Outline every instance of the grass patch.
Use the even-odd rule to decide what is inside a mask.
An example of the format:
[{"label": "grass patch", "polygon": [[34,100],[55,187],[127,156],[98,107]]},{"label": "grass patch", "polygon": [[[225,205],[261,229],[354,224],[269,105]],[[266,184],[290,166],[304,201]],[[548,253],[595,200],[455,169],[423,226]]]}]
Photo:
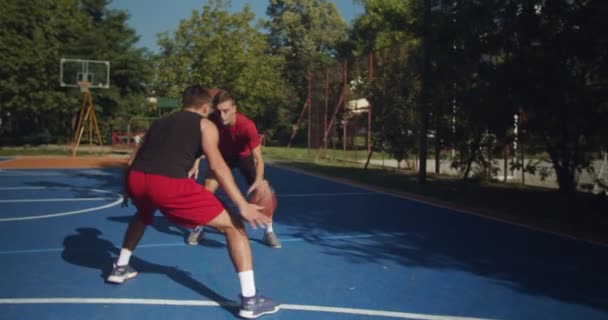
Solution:
[{"label": "grass patch", "polygon": [[[314,160],[318,153],[316,149],[298,148],[291,148],[266,146],[263,150],[265,156],[273,159],[294,160],[302,160],[307,161]],[[319,158],[324,158],[328,160],[332,159],[337,162],[344,159],[349,161],[366,160],[367,158],[367,151],[362,149],[360,150],[345,150],[347,151],[332,149],[328,149],[319,153]],[[375,160],[389,159],[391,157],[387,154],[375,151],[372,155],[372,159]]]}]

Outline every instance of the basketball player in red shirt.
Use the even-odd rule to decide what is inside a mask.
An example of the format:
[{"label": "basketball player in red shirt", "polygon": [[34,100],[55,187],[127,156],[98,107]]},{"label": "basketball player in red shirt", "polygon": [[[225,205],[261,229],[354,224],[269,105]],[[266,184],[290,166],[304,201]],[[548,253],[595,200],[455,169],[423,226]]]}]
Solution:
[{"label": "basketball player in red shirt", "polygon": [[278,303],[258,294],[255,285],[251,250],[245,227],[241,219],[227,213],[220,201],[209,191],[188,176],[193,162],[204,154],[209,164],[209,171],[218,177],[219,184],[236,206],[242,218],[251,223],[254,228],[258,225],[264,227],[271,219],[258,211],[261,207],[248,203],[238,188],[231,172],[218,149],[219,134],[215,125],[205,117],[210,109],[211,96],[207,90],[199,86],[191,86],[183,92],[183,110],[166,116],[153,123],[139,147],[132,155],[125,173],[125,205],[130,197],[137,211],[131,220],[124,236],[122,249],[113,269],[106,281],[119,284],[138,275],[137,271],[129,265],[131,255],[144,233],[147,226],[152,223],[155,211],[159,210],[170,222],[189,228],[206,225],[218,230],[225,236],[229,254],[241,284],[241,300],[239,316],[253,319],[265,314],[276,313],[279,308]]},{"label": "basketball player in red shirt", "polygon": [[[208,117],[218,126],[219,136],[219,149],[225,161],[231,169],[238,168],[250,187],[246,193],[249,194],[258,188],[267,187],[268,182],[264,178],[264,161],[262,155],[261,144],[256,126],[253,121],[237,111],[237,107],[233,99],[228,92],[222,90],[215,94],[213,101],[216,110]],[[273,230],[271,222],[265,230],[263,242],[273,248],[281,248],[281,244]],[[215,175],[208,170],[205,177],[205,189],[215,193],[219,185]],[[189,235],[187,241],[191,245],[197,245],[204,231],[202,226],[194,229]],[[198,170],[198,160],[193,167],[193,171]]]}]

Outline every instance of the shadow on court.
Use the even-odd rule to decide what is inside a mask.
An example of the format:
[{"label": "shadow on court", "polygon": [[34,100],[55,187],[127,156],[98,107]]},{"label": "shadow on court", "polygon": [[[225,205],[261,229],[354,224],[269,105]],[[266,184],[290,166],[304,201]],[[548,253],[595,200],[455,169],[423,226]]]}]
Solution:
[{"label": "shadow on court", "polygon": [[[100,278],[105,280],[111,271],[112,265],[114,261],[113,257],[119,255],[119,248],[117,248],[108,240],[101,238],[102,233],[98,229],[85,227],[76,228],[76,233],[69,235],[64,239],[62,257],[68,263],[84,267],[96,269],[100,270]],[[142,273],[156,273],[165,275],[177,283],[192,290],[209,299],[219,304],[228,311],[234,314],[238,312],[235,301],[230,300],[218,294],[200,282],[192,278],[190,274],[181,270],[176,267],[170,267],[150,262],[132,255],[130,264],[137,270]]]},{"label": "shadow on court", "polygon": [[26,183],[33,187],[58,188],[72,188],[71,192],[74,197],[89,197],[93,194],[99,195],[99,193],[94,193],[88,190],[78,188],[87,188],[110,191],[118,194],[122,194],[123,188],[123,184],[122,171],[115,168],[114,169],[94,170],[63,170],[60,178],[51,178],[41,179],[39,178],[34,181]]},{"label": "shadow on court", "polygon": [[[191,231],[191,229],[185,227],[170,223],[164,216],[160,216],[160,213],[156,212],[153,222],[148,228],[152,228],[156,231],[177,237],[185,242],[188,235]],[[209,238],[203,238],[198,244],[211,248],[222,248],[226,247],[223,243]],[[117,222],[125,224],[125,231],[133,215],[129,215],[125,216],[115,216],[106,218],[110,221]],[[220,233],[210,228],[205,228],[205,233],[211,233],[218,234]],[[146,230],[147,234],[151,230]],[[130,207],[134,208],[131,204]]]},{"label": "shadow on court", "polygon": [[[281,197],[281,194],[296,194],[349,191],[361,192],[363,190],[268,166],[267,175],[280,198],[276,218],[276,231],[280,238],[297,238],[320,248],[325,254],[339,257],[350,263],[381,263],[389,261],[411,268],[422,267],[431,269],[460,271],[486,278],[489,282],[513,289],[524,294],[550,298],[572,304],[585,305],[608,313],[608,283],[605,272],[608,268],[607,248],[521,228],[381,194],[375,194],[344,197]],[[66,238],[65,260],[79,265],[97,268],[106,276],[111,264],[111,253],[117,254],[118,249],[96,236],[89,234],[78,234]],[[134,258],[134,266],[144,272],[165,273],[178,282],[214,300],[223,299],[178,270],[145,262]],[[122,192],[122,170],[111,170],[111,175],[91,175],[77,171],[69,174],[72,179],[84,179],[96,188]],[[177,237],[183,242],[188,232],[172,226],[163,218],[157,216],[152,227],[158,231]],[[68,187],[74,186],[69,180],[55,181],[39,181],[33,185]],[[369,235],[363,238],[327,239],[334,235]],[[111,221],[127,224],[130,216],[110,217]],[[86,239],[72,242],[68,241],[70,237],[81,237]],[[90,248],[98,253],[95,257],[86,253]],[[203,241],[201,245],[224,246]],[[282,250],[293,250],[287,242]]]},{"label": "shadow on court", "polygon": [[[608,311],[608,277],[604,274],[608,267],[608,253],[607,248],[513,226],[381,194],[340,197],[299,198],[281,197],[281,193],[291,193],[296,189],[322,191],[322,186],[333,183],[281,170],[269,170],[268,175],[279,195],[279,204],[275,219],[280,225],[277,231],[280,237],[290,237],[299,238],[322,249],[325,254],[341,257],[352,263],[380,263],[391,261],[412,268],[421,267],[462,271],[486,278],[495,283],[529,295],[537,295]],[[326,238],[332,235],[362,235],[370,237],[333,240]],[[344,186],[336,185],[336,189]]]}]

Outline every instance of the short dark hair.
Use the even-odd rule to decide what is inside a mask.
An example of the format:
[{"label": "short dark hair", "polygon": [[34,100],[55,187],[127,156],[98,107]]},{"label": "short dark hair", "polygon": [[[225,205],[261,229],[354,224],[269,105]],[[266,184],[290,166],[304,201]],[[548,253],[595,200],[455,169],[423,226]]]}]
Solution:
[{"label": "short dark hair", "polygon": [[234,100],[230,94],[225,90],[219,90],[215,95],[213,98],[213,105],[214,109],[218,104],[228,101],[233,101],[234,103]]},{"label": "short dark hair", "polygon": [[210,95],[209,90],[199,85],[191,85],[185,89],[182,95],[182,104],[183,108],[187,108],[200,109],[203,105],[207,103],[211,103],[212,96]]}]

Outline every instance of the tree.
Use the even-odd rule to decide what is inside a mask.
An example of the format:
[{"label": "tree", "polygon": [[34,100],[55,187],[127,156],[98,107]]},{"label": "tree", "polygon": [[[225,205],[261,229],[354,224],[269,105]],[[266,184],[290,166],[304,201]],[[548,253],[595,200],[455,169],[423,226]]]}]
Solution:
[{"label": "tree", "polygon": [[489,137],[497,138],[496,142],[505,145],[509,142],[509,127],[515,113],[527,121],[520,124],[526,131],[525,137],[529,144],[540,140],[539,151],[547,153],[557,175],[560,191],[571,193],[576,190],[576,173],[587,168],[593,150],[599,150],[598,140],[608,115],[606,111],[606,22],[598,17],[607,9],[597,1],[518,1],[497,0],[480,2],[454,2],[448,12],[454,22],[436,32],[444,33],[454,30],[452,64],[456,71],[453,77],[442,77],[455,83],[455,97],[458,102],[458,110],[462,151],[470,150],[466,168],[470,167],[471,161],[486,161],[480,157],[481,144]]},{"label": "tree", "polygon": [[423,0],[423,14],[422,49],[421,87],[419,106],[420,128],[419,142],[420,152],[420,164],[418,176],[418,183],[426,183],[426,164],[428,148],[427,148],[429,119],[430,71],[430,64],[431,54],[430,49],[431,33],[430,0]]},{"label": "tree", "polygon": [[290,100],[290,110],[292,114],[297,116],[298,110],[307,97],[307,75],[312,69],[332,61],[336,56],[340,44],[346,40],[347,34],[347,25],[339,14],[334,4],[324,0],[271,0],[266,12],[270,19],[267,24],[270,51],[273,56],[279,57],[285,61],[281,72],[293,91]]},{"label": "tree", "polygon": [[516,55],[510,65],[514,73],[513,86],[518,104],[520,104],[527,117],[526,127],[531,135],[537,136],[543,141],[556,173],[560,191],[572,194],[576,189],[576,175],[578,171],[588,168],[591,151],[598,151],[603,142],[598,141],[608,117],[608,112],[606,108],[608,81],[606,62],[608,51],[608,23],[599,17],[608,13],[608,8],[600,1],[588,1],[532,1],[520,3],[519,8],[510,18],[517,22],[518,28],[514,30],[510,39]]},{"label": "tree", "polygon": [[189,84],[196,83],[212,88],[220,88],[229,90],[236,100],[240,110],[254,119],[263,130],[270,129],[278,121],[285,104],[286,88],[280,72],[283,62],[282,57],[272,56],[267,53],[268,47],[265,36],[256,28],[252,26],[254,15],[248,5],[240,12],[230,14],[227,9],[230,1],[212,0],[199,11],[194,9],[190,18],[181,21],[178,29],[173,36],[165,33],[160,36],[159,41],[161,49],[158,68],[158,80],[156,85],[160,94],[178,98],[183,88]]},{"label": "tree", "polygon": [[12,132],[6,132],[14,137],[33,136],[44,132],[48,135],[52,132],[60,132],[66,129],[63,119],[72,118],[70,104],[78,104],[77,100],[64,95],[58,87],[59,60],[64,46],[74,43],[77,39],[83,20],[73,1],[48,1],[35,2],[27,1],[0,1],[0,109],[5,122],[13,122]]},{"label": "tree", "polygon": [[[15,125],[11,134],[15,137],[44,134],[48,136],[71,136],[72,119],[81,105],[81,96],[79,90],[67,90],[59,87],[59,62],[62,57],[104,60],[110,60],[112,65],[112,89],[108,91],[94,91],[94,101],[101,115],[101,124],[118,112],[130,112],[144,102],[145,87],[141,86],[151,74],[151,68],[147,68],[144,50],[132,48],[137,39],[133,30],[127,27],[128,16],[123,12],[107,10],[107,1],[44,0],[40,1],[0,1],[0,89],[1,109],[5,118],[7,111]],[[135,95],[141,95],[137,102],[131,98]]]},{"label": "tree", "polygon": [[112,118],[121,118],[128,119],[134,116],[146,113],[147,109],[146,97],[155,72],[152,63],[153,55],[143,48],[136,48],[136,44],[139,38],[133,29],[128,26],[129,15],[125,11],[108,9],[109,0],[79,0],[79,7],[86,19],[83,30],[79,34],[78,43],[64,49],[64,56],[84,59],[99,60],[109,60],[111,67],[110,78],[111,86],[110,90],[93,90],[93,96],[94,102],[100,115],[102,127],[108,128]]},{"label": "tree", "polygon": [[376,145],[387,145],[390,151],[398,160],[420,149],[414,139],[420,136],[420,122],[415,119],[418,114],[415,110],[416,102],[420,96],[420,83],[421,59],[419,25],[416,13],[419,9],[416,1],[411,0],[405,1],[393,0],[389,1],[365,0],[363,3],[366,13],[355,19],[351,36],[355,48],[354,52],[359,55],[373,53],[374,57],[374,76],[371,88],[367,95],[373,107],[372,127],[375,134],[374,140],[380,141]]}]

